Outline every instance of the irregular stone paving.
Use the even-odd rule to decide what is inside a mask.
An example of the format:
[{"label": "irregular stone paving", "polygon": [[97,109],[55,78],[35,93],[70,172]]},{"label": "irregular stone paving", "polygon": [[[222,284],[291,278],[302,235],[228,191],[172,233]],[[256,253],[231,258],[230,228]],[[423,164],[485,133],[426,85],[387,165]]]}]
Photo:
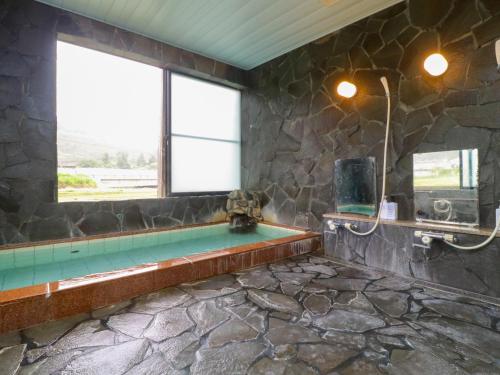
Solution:
[{"label": "irregular stone paving", "polygon": [[55,374],[107,374],[159,374],[271,374],[296,375],[342,374],[500,374],[500,307],[466,296],[435,289],[429,289],[414,281],[386,275],[377,271],[348,267],[317,255],[290,258],[278,263],[169,288],[116,305],[54,322],[50,322],[18,332],[0,335],[0,375]]}]

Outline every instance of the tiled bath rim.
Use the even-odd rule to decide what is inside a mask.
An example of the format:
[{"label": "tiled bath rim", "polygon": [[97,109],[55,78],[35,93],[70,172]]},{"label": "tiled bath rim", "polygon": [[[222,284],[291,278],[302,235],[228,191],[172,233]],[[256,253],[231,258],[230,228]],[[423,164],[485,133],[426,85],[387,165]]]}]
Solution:
[{"label": "tiled bath rim", "polygon": [[[0,249],[0,271],[14,267],[22,267],[80,258],[101,254],[105,252],[111,253],[130,250],[138,246],[151,246],[186,240],[196,227],[197,232],[210,230],[225,223],[219,221],[218,223],[200,224],[176,227],[170,229],[123,232],[116,235],[111,234],[88,237],[80,237],[67,241],[47,241],[32,243],[16,244],[16,246],[8,245]],[[303,233],[301,229],[267,223],[259,228],[265,232],[268,226],[274,226],[297,232],[296,234]]]},{"label": "tiled bath rim", "polygon": [[[321,234],[310,232],[303,232],[288,237],[202,253],[151,264],[146,264],[106,273],[31,286],[0,292],[0,333],[27,327],[46,321],[57,319],[98,308],[153,291],[184,282],[191,281],[234,271],[321,249]],[[85,244],[88,240],[75,241],[72,245],[80,243]]]}]

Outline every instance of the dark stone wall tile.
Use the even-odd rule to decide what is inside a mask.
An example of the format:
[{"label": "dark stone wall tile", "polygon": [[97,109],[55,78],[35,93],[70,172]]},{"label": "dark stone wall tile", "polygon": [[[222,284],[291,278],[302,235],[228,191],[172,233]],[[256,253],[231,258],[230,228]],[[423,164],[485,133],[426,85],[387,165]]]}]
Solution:
[{"label": "dark stone wall tile", "polygon": [[481,0],[480,3],[491,15],[495,15],[500,13],[500,3],[496,0]]},{"label": "dark stone wall tile", "polygon": [[440,30],[441,40],[444,45],[459,39],[470,32],[471,28],[475,25],[478,25],[481,21],[481,19],[476,6],[476,1],[456,0],[454,7],[440,26]]},{"label": "dark stone wall tile", "polygon": [[116,232],[120,231],[120,221],[117,215],[114,215],[113,213],[105,211],[99,211],[101,212],[90,213],[82,220],[77,224],[80,230],[86,235],[92,235],[112,232]]},{"label": "dark stone wall tile", "polygon": [[[322,231],[322,214],[335,208],[332,180],[335,159],[371,156],[377,157],[378,183],[380,188],[386,101],[379,78],[382,74],[388,77],[392,95],[392,117],[389,156],[388,194],[399,204],[400,219],[413,220],[412,153],[478,147],[480,156],[480,224],[491,228],[494,223],[494,211],[500,199],[500,124],[500,79],[494,52],[494,41],[500,38],[497,18],[500,13],[498,1],[445,0],[441,1],[408,0],[250,71],[248,77],[250,86],[243,98],[243,158],[245,187],[267,192],[269,202],[264,211],[266,219],[279,221],[283,202],[295,201],[295,224]],[[438,249],[428,256],[411,247],[413,235],[402,228],[383,226],[373,237],[361,238],[341,234],[334,236],[325,232],[325,245],[327,253],[345,260],[482,293],[500,296],[500,288],[495,271],[488,266],[500,262],[493,246],[476,253],[458,253],[449,249]],[[422,68],[424,58],[439,48],[448,59],[450,69],[441,77],[430,77]],[[358,85],[358,94],[352,100],[340,98],[335,91],[337,84],[343,79],[353,79]],[[292,112],[299,104],[299,98],[311,98],[309,111]],[[293,81],[297,90],[284,101],[282,96]],[[302,78],[294,77],[293,71],[302,71]],[[359,223],[361,229],[368,229],[370,225]],[[289,145],[284,134],[295,141]],[[479,238],[463,239],[476,243]],[[488,265],[481,269],[480,261]],[[300,70],[303,60],[307,66]]]},{"label": "dark stone wall tile", "polygon": [[[55,203],[57,174],[56,117],[56,45],[58,35],[65,40],[96,49],[160,67],[174,66],[178,69],[191,74],[241,87],[246,83],[243,70],[111,26],[30,0],[5,0],[0,3],[0,216],[6,219],[0,221],[0,243],[22,242],[71,237],[112,232],[224,220],[225,197],[195,197],[91,203]],[[302,84],[307,80],[298,80],[293,92],[297,95],[309,89]],[[286,148],[297,149],[297,140],[289,144],[284,142]]]},{"label": "dark stone wall tile", "polygon": [[[327,229],[324,233],[325,254],[347,261],[392,272],[401,275],[446,285],[464,290],[496,297],[500,297],[500,277],[494,266],[500,261],[498,251],[500,238],[480,251],[471,252],[463,251],[458,251],[441,243],[435,242],[429,250],[413,245],[419,241],[414,238],[414,228],[402,227],[391,225],[380,225],[372,236],[366,237],[355,236],[344,230],[333,232]],[[484,237],[459,234],[458,239],[463,244],[473,244],[482,241]],[[374,224],[362,222],[354,222],[363,231],[367,230]]]},{"label": "dark stone wall tile", "polygon": [[493,40],[496,40],[500,31],[500,15],[491,18],[487,21],[479,25],[473,29],[473,34],[478,45],[481,46]]},{"label": "dark stone wall tile", "polygon": [[[370,155],[382,158],[386,103],[380,80],[381,75],[388,77],[392,96],[392,130],[389,151],[390,179],[388,195],[395,196],[402,205],[400,213],[402,219],[412,219],[411,153],[459,148],[479,148],[482,155],[490,155],[481,161],[480,174],[486,175],[491,160],[500,158],[500,153],[491,141],[499,133],[500,101],[498,86],[500,79],[494,53],[494,40],[500,38],[500,30],[495,34],[496,7],[490,1],[447,0],[427,7],[428,0],[408,0],[256,68],[248,73],[249,88],[243,97],[243,169],[245,187],[262,191],[275,183],[296,204],[297,214],[302,214],[305,206],[315,221],[319,218],[311,212],[312,205],[301,193],[332,182],[334,160],[340,158],[361,157]],[[432,78],[422,70],[423,61],[426,55],[439,49],[448,57],[449,69],[443,77]],[[484,212],[492,212],[498,192],[494,178],[482,178],[483,183],[493,187],[480,189],[480,198]],[[352,99],[343,99],[335,93],[336,85],[343,79],[352,79],[358,84],[358,94]],[[481,215],[481,226],[493,226],[493,215]],[[317,200],[333,208],[332,196],[321,195]],[[288,95],[292,84],[294,95]],[[481,34],[484,43],[477,43]],[[381,159],[376,164],[381,168]]]},{"label": "dark stone wall tile", "polygon": [[418,27],[427,28],[435,26],[440,23],[449,12],[453,5],[453,0],[441,0],[437,2],[433,0],[411,0],[409,3],[409,11],[410,19],[413,25]]}]

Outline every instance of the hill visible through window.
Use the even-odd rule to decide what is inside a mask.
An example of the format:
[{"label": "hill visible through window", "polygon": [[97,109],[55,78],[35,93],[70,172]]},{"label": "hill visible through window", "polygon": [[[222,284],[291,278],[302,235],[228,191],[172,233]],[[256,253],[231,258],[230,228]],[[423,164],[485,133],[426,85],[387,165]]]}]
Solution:
[{"label": "hill visible through window", "polygon": [[80,201],[113,200],[143,198],[156,198],[158,194],[158,176],[159,152],[162,117],[163,85],[163,73],[162,69],[60,41],[57,46],[57,99],[58,193],[59,201]]}]

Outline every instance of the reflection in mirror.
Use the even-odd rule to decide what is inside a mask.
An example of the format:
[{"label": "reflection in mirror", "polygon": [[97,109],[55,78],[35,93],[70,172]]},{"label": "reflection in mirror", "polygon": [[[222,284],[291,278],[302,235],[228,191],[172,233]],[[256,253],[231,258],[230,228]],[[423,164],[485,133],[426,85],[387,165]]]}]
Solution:
[{"label": "reflection in mirror", "polygon": [[346,213],[353,213],[371,216],[376,215],[376,181],[375,158],[369,157],[367,158],[343,159],[335,161],[335,199],[337,212]]},{"label": "reflection in mirror", "polygon": [[478,149],[473,149],[413,154],[413,177],[415,212],[416,220],[476,226],[479,222],[478,177]]}]

